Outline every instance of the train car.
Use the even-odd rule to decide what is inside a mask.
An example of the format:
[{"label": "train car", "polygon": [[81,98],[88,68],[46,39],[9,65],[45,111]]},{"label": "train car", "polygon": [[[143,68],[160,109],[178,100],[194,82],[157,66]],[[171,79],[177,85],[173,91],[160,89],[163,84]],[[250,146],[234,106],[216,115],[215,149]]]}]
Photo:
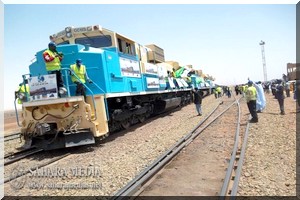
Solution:
[{"label": "train car", "polygon": [[[61,70],[64,83],[64,87],[58,89],[55,74],[47,74],[42,54],[46,49],[37,52],[35,61],[29,67],[29,74],[23,75],[23,83],[28,82],[29,88],[22,105],[22,121],[17,123],[21,126],[21,134],[25,141],[25,148],[36,146],[47,150],[95,143],[95,138],[104,138],[114,131],[127,128],[136,123],[141,122],[152,115],[158,114],[172,108],[185,105],[191,102],[192,98],[191,91],[192,85],[185,80],[184,76],[174,77],[168,76],[169,66],[164,61],[164,54],[161,48],[155,45],[140,45],[130,38],[96,25],[84,27],[68,27],[56,34],[51,35],[50,39],[57,44],[57,51],[63,54],[62,66]],[[77,59],[81,59],[92,82],[83,84],[87,92],[86,100],[81,96],[75,96],[76,85],[72,82],[70,65],[74,64]],[[209,90],[206,86],[203,90]],[[189,71],[184,74],[189,75]]]}]

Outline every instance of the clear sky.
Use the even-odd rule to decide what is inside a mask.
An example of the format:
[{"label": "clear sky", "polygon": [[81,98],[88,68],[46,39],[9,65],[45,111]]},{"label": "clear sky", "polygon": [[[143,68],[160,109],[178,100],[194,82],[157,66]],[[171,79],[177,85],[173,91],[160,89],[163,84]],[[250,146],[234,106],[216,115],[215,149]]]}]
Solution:
[{"label": "clear sky", "polygon": [[182,65],[191,64],[197,69],[202,69],[204,73],[212,75],[216,78],[216,83],[229,85],[245,83],[248,77],[254,81],[263,81],[263,70],[261,48],[259,44],[261,40],[265,41],[265,54],[268,80],[281,77],[286,71],[287,63],[296,63],[296,4],[290,4],[200,4],[139,4],[112,4],[79,4],[75,5],[69,4],[38,5],[34,4],[4,4],[4,51],[3,55],[4,89],[4,109],[13,109],[14,91],[22,80],[22,74],[28,73],[28,67],[36,52],[47,48],[49,41],[49,35],[59,32],[68,26],[76,27],[99,24],[103,27],[117,32],[132,39],[141,44],[155,44],[164,49],[165,59],[177,61]]}]

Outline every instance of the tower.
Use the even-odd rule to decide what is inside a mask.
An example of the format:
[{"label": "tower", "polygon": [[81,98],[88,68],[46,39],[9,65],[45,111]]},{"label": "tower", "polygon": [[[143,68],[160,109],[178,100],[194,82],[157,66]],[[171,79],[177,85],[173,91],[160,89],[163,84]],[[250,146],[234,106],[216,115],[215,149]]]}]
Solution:
[{"label": "tower", "polygon": [[262,41],[258,44],[261,45],[262,57],[263,67],[264,81],[265,83],[267,80],[267,74],[266,63],[265,56],[265,52],[264,48],[265,42],[261,40]]}]

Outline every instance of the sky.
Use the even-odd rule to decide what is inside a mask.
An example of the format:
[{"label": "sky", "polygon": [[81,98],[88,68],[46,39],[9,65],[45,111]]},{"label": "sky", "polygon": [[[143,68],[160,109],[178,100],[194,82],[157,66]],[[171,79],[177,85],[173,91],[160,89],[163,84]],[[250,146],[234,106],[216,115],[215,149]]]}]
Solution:
[{"label": "sky", "polygon": [[14,109],[14,93],[22,79],[22,75],[29,72],[29,66],[36,52],[46,49],[49,42],[49,35],[62,31],[65,27],[72,26],[77,27],[93,25],[98,25],[126,36],[143,45],[154,44],[164,49],[165,61],[177,61],[181,65],[192,65],[196,69],[201,69],[205,73],[215,77],[215,83],[225,85],[232,85],[246,83],[248,78],[254,81],[260,81],[264,79],[261,47],[259,44],[262,39],[265,43],[265,55],[268,80],[279,78],[285,73],[287,63],[296,63],[296,4],[285,4],[74,4],[17,4],[12,4],[4,1],[4,47],[2,67],[4,86],[4,110]]}]

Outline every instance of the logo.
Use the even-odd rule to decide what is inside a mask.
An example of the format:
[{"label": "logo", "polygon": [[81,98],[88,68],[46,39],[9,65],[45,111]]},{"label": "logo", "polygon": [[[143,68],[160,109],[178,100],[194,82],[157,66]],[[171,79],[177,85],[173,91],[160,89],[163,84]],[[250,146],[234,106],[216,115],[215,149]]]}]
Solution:
[{"label": "logo", "polygon": [[38,78],[38,82],[44,82],[45,79],[44,76],[39,75]]},{"label": "logo", "polygon": [[27,180],[26,171],[24,167],[20,166],[17,166],[13,168],[9,177],[11,187],[16,190],[19,190],[23,188]]}]

